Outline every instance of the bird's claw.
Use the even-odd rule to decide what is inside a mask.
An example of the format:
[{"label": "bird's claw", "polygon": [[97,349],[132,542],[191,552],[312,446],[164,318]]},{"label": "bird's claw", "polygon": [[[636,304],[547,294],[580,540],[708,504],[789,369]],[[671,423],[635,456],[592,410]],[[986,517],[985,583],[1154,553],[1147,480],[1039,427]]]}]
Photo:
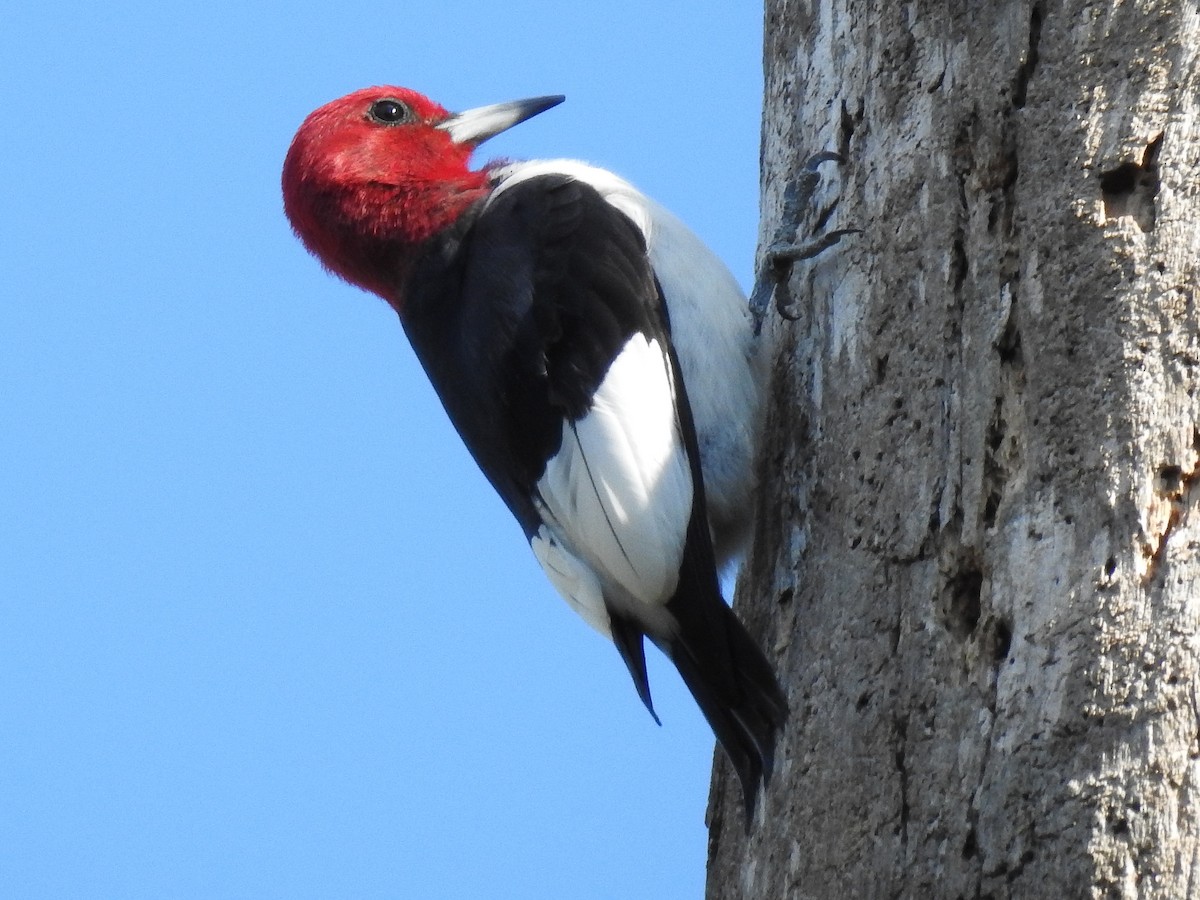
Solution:
[{"label": "bird's claw", "polygon": [[[781,224],[772,241],[763,252],[755,288],[750,301],[751,310],[755,317],[755,334],[759,332],[772,298],[777,312],[784,320],[795,321],[799,316],[791,311],[793,305],[786,288],[793,263],[813,258],[839,242],[842,237],[849,234],[861,233],[861,229],[847,228],[827,231],[805,241],[797,241],[796,236],[805,214],[811,207],[813,197],[820,182],[819,167],[824,162],[844,163],[844,157],[830,150],[812,155],[802,167],[798,178],[785,187],[782,201]],[[837,205],[836,201],[821,213],[818,227],[828,220]]]},{"label": "bird's claw", "polygon": [[771,244],[764,252],[765,263],[773,267],[813,258],[839,242],[842,237],[849,234],[857,234],[863,231],[857,228],[844,228],[828,231],[800,243],[793,243],[778,241]]}]

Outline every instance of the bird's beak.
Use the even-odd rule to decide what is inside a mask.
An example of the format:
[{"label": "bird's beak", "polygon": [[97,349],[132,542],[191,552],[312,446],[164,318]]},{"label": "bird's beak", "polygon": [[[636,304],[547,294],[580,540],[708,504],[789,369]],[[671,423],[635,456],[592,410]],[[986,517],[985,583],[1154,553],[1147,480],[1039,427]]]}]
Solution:
[{"label": "bird's beak", "polygon": [[455,143],[476,146],[510,128],[561,103],[566,98],[562,95],[552,95],[479,107],[452,116],[435,127],[447,132]]}]

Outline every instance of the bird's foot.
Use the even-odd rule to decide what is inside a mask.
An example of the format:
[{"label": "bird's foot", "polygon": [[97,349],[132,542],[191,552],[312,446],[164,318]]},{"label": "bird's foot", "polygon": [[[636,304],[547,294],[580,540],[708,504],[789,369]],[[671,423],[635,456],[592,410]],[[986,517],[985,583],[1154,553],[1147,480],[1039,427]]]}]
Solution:
[{"label": "bird's foot", "polygon": [[[815,257],[836,244],[847,234],[860,233],[861,229],[849,228],[826,231],[808,239],[798,240],[797,233],[820,182],[818,167],[825,162],[845,162],[839,154],[827,151],[811,156],[801,170],[798,178],[786,186],[784,191],[780,225],[770,243],[763,251],[755,286],[750,301],[750,307],[755,319],[755,334],[759,333],[773,297],[777,313],[784,319],[794,322],[799,316],[792,311],[792,301],[787,288],[793,263]],[[822,227],[837,207],[836,199],[830,206],[822,210],[818,218],[818,228]]]}]

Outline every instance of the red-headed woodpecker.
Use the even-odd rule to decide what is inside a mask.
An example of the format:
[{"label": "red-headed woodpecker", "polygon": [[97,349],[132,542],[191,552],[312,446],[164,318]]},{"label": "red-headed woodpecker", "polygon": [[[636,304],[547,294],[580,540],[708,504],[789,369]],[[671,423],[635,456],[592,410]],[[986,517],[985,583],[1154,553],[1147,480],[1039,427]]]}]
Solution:
[{"label": "red-headed woodpecker", "polygon": [[483,141],[563,101],[558,95],[495,105],[454,115],[418,93],[395,86],[358,91],[315,110],[302,124],[287,153],[282,180],[285,211],[303,244],[335,275],[381,296],[393,307],[452,422],[482,470],[518,521],[547,577],[577,613],[615,643],[647,708],[653,716],[642,638],[647,637],[672,660],[739,773],[749,821],[759,783],[767,779],[788,706],[769,663],[721,597],[718,568],[740,551],[749,530],[755,484],[752,470],[762,402],[752,314],[729,270],[677,218],[617,176],[577,161],[552,160],[469,168],[471,153]]}]

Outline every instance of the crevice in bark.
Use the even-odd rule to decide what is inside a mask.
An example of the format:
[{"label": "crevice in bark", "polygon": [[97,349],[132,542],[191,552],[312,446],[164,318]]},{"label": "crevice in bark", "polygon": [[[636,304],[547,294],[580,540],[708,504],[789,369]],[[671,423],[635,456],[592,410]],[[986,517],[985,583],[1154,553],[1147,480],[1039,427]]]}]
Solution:
[{"label": "crevice in bark", "polygon": [[901,853],[906,852],[909,837],[908,828],[910,813],[908,774],[906,759],[907,745],[908,717],[899,715],[894,721],[894,727],[896,734],[895,764],[899,779],[900,802],[897,832],[901,847]]},{"label": "crevice in bark", "polygon": [[1156,200],[1160,185],[1158,166],[1158,158],[1164,136],[1161,131],[1147,146],[1140,162],[1126,162],[1100,174],[1099,181],[1102,194],[1106,220],[1127,217],[1132,218],[1142,232],[1154,231],[1157,217]]},{"label": "crevice in bark", "polygon": [[962,856],[964,860],[969,860],[974,858],[978,852],[977,834],[975,826],[973,824],[968,830],[962,849]]},{"label": "crevice in bark", "polygon": [[1029,82],[1037,66],[1039,58],[1038,54],[1044,14],[1041,3],[1035,3],[1031,11],[1028,42],[1025,57],[1018,69],[1014,80],[1013,95],[1013,106],[1018,109],[1023,108],[1026,103]]},{"label": "crevice in bark", "polygon": [[982,524],[985,530],[994,530],[1008,485],[1021,465],[1022,454],[1020,445],[1023,395],[1025,379],[1022,335],[1019,323],[1019,307],[1015,287],[1020,276],[1016,270],[1019,264],[1015,257],[1006,263],[1008,282],[1010,303],[1006,321],[994,345],[1001,364],[999,384],[1000,394],[993,399],[993,410],[985,432],[984,455]]},{"label": "crevice in bark", "polygon": [[1170,505],[1161,530],[1157,536],[1151,535],[1153,543],[1149,545],[1149,563],[1143,580],[1147,582],[1155,577],[1164,558],[1170,537],[1195,506],[1199,497],[1196,488],[1200,480],[1200,464],[1187,471],[1177,464],[1170,463],[1161,465],[1156,472],[1154,480],[1154,489],[1159,498]]},{"label": "crevice in bark", "polygon": [[859,97],[855,110],[851,111],[846,101],[842,100],[839,124],[838,143],[838,152],[843,158],[848,159],[850,155],[849,150],[851,140],[859,125],[863,120],[865,107],[863,98]]},{"label": "crevice in bark", "polygon": [[958,216],[954,226],[951,262],[951,284],[956,306],[961,307],[961,293],[968,271],[968,260],[966,252],[967,224],[969,217],[968,182],[976,167],[973,133],[978,117],[973,109],[960,123],[955,136],[952,154],[954,175],[958,201]]},{"label": "crevice in bark", "polygon": [[1018,365],[1022,363],[1021,348],[1021,335],[1017,320],[1017,300],[1015,291],[1010,291],[1011,297],[1009,311],[1004,328],[995,344],[995,348],[1002,363],[1010,365]]},{"label": "crevice in bark", "polygon": [[969,270],[969,262],[966,250],[965,232],[961,227],[953,239],[951,260],[952,290],[954,295],[960,306],[963,286]]},{"label": "crevice in bark", "polygon": [[981,596],[984,579],[981,571],[976,566],[968,566],[952,574],[947,588],[948,600],[945,624],[948,631],[957,638],[964,641],[970,638],[975,632],[982,614]]},{"label": "crevice in bark", "polygon": [[993,622],[992,633],[992,660],[997,667],[1007,659],[1011,649],[1012,635],[1011,624],[1004,619],[998,619]]},{"label": "crevice in bark", "polygon": [[1005,471],[1000,459],[1000,451],[1006,436],[1006,421],[1004,417],[1003,398],[997,397],[994,402],[994,409],[986,431],[986,449],[984,467],[984,479],[985,497],[982,518],[984,528],[989,530],[995,527],[996,515],[1003,497],[1006,479]]}]

